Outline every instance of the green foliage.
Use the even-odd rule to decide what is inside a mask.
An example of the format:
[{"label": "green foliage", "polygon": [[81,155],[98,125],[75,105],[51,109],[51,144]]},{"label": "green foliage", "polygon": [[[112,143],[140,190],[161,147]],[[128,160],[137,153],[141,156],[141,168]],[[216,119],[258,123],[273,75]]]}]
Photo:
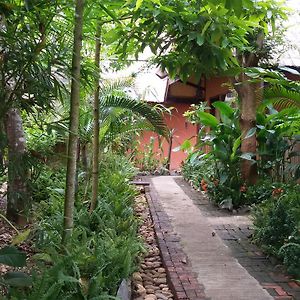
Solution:
[{"label": "green foliage", "polygon": [[287,186],[285,184],[277,183],[273,183],[272,181],[268,180],[261,180],[252,186],[248,186],[245,194],[244,195],[245,201],[247,204],[251,204],[260,203],[268,199],[272,196],[273,191],[277,189],[280,189]]},{"label": "green foliage", "polygon": [[[240,155],[241,135],[239,124],[239,110],[231,107],[227,104],[223,102],[216,102],[212,105],[220,112],[220,120],[211,114],[202,111],[202,107],[199,111],[195,110],[193,115],[189,112],[189,117],[202,126],[199,132],[199,141],[197,147],[201,149],[201,147],[209,146],[210,150],[209,154],[203,155],[198,150],[190,156],[183,168],[185,174],[192,170],[196,173],[192,176],[197,178],[198,184],[203,178],[208,186],[206,188],[212,200],[223,207],[231,209],[244,203],[243,201],[241,188],[243,184],[239,169],[241,154]],[[208,133],[203,125],[210,126],[210,130]]]},{"label": "green foliage", "polygon": [[281,181],[283,182],[290,179],[297,180],[299,175],[299,163],[298,166],[294,158],[299,157],[299,153],[296,149],[299,144],[299,110],[296,108],[286,108],[278,112],[273,106],[269,106],[265,113],[258,112],[257,117],[257,129],[256,129],[258,145],[257,151],[260,158],[258,162],[258,166],[260,171],[267,176],[271,176],[274,181]]},{"label": "green foliage", "polygon": [[68,43],[60,44],[60,34],[56,27],[57,23],[53,21],[54,17],[59,14],[64,4],[64,1],[55,1],[45,0],[37,2],[19,1],[11,0],[6,3],[9,8],[9,13],[1,15],[2,25],[0,30],[1,42],[1,48],[6,50],[3,54],[1,66],[1,88],[0,95],[3,102],[0,111],[0,118],[1,120],[9,107],[20,107],[30,111],[35,106],[45,109],[49,109],[53,103],[53,99],[58,99],[63,94],[64,86],[61,79],[61,75],[67,69],[62,58],[66,58]]},{"label": "green foliage", "polygon": [[296,276],[298,278],[300,278],[300,240],[299,233],[295,232],[295,234],[289,237],[288,243],[287,243],[283,246],[281,248],[279,252],[279,256],[283,258],[283,262],[287,267],[287,271],[292,274]]},{"label": "green foliage", "polygon": [[[63,219],[64,174],[64,170],[52,170],[48,167],[42,170],[34,195],[37,203],[35,204],[37,226],[34,231],[34,240],[37,253],[33,257],[35,264],[32,274],[32,287],[25,290],[21,288],[10,288],[9,297],[21,297],[26,300],[45,299],[109,299],[115,296],[118,286],[123,278],[127,278],[135,269],[135,260],[142,249],[142,245],[137,236],[137,221],[134,215],[133,202],[137,193],[133,186],[129,186],[129,181],[136,173],[136,169],[123,157],[106,155],[102,157],[100,167],[99,194],[99,204],[94,211],[90,214],[85,203],[77,201],[74,216],[74,231],[69,244],[61,250],[61,234]],[[78,199],[83,197],[83,186],[79,184]]]},{"label": "green foliage", "polygon": [[183,175],[185,179],[192,183],[194,187],[199,188],[200,188],[201,181],[204,179],[206,183],[207,182],[211,181],[213,177],[214,179],[215,173],[215,162],[212,156],[208,156],[200,152],[195,152],[189,156],[183,165],[181,170]]},{"label": "green foliage", "polygon": [[132,0],[127,3],[129,11],[132,15],[133,22],[120,27],[119,39],[122,41],[119,46],[119,54],[123,57],[133,52],[137,54],[150,45],[151,50],[156,56],[155,61],[168,71],[171,77],[180,76],[184,81],[189,77],[195,75],[199,78],[204,74],[209,75],[225,72],[233,74],[241,71],[240,67],[242,67],[238,61],[240,53],[249,59],[250,53],[260,57],[265,55],[264,51],[258,46],[257,39],[262,33],[266,36],[271,35],[277,26],[276,22],[284,17],[284,10],[279,1],[228,1],[203,0],[199,1],[189,1],[187,6],[184,1],[173,0],[153,1],[149,0],[139,1]]},{"label": "green foliage", "polygon": [[[257,203],[269,197],[271,186],[280,187],[280,182],[296,182],[300,175],[299,154],[298,148],[299,144],[299,110],[296,104],[290,106],[279,111],[271,104],[278,105],[274,94],[274,101],[265,97],[257,112],[257,125],[246,134],[245,139],[255,135],[257,139],[257,153],[241,153],[240,147],[242,142],[238,120],[239,112],[224,102],[216,102],[212,104],[220,113],[220,120],[206,112],[202,106],[186,114],[191,122],[209,126],[211,131],[206,134],[203,125],[199,132],[200,140],[198,148],[208,145],[210,150],[206,157],[211,156],[215,171],[206,175],[207,170],[206,161],[199,150],[186,161],[182,171],[187,179],[197,178],[195,186],[199,187],[201,179],[205,180],[206,187],[211,199],[225,207],[231,208],[238,205]],[[248,71],[254,81],[263,77],[265,81],[269,83],[264,97],[270,96],[273,91],[272,86],[282,83],[285,88],[291,87],[292,96],[299,89],[297,83],[286,79],[281,73],[255,68]],[[263,181],[254,187],[245,186],[239,173],[241,158],[246,159],[257,165],[260,178]],[[198,164],[196,157],[201,157],[202,163]],[[257,159],[253,160],[253,154],[257,154]],[[187,175],[188,171],[194,173]]]},{"label": "green foliage", "polygon": [[289,271],[299,277],[299,270],[300,224],[300,189],[298,185],[293,186],[284,186],[280,189],[273,189],[273,196],[272,196],[254,208],[253,215],[255,229],[254,234],[254,239],[266,252],[279,257],[282,258]]},{"label": "green foliage", "polygon": [[151,137],[149,143],[142,146],[144,147],[142,151],[139,150],[140,146],[141,146],[140,143],[137,143],[136,148],[137,150],[133,153],[134,157],[134,161],[135,165],[139,168],[140,171],[145,172],[153,173],[158,170],[161,166],[164,166],[164,160],[162,157],[163,151],[162,146],[162,142],[159,138],[158,141],[160,152],[156,152],[154,151],[155,137]]},{"label": "green foliage", "polygon": [[10,246],[3,247],[5,248],[0,249],[0,263],[3,264],[10,266],[17,267],[23,267],[26,263],[26,254],[19,251],[14,247]]},{"label": "green foliage", "polygon": [[[0,250],[0,263],[12,267],[24,267],[26,264],[26,254],[20,251],[13,246],[6,246]],[[0,284],[7,288],[14,287],[26,287],[31,285],[32,281],[31,277],[27,274],[19,271],[9,271],[0,277]]]},{"label": "green foliage", "polygon": [[[135,125],[140,125],[142,130],[149,130],[154,131],[168,139],[168,129],[163,119],[163,115],[159,110],[152,107],[145,102],[138,99],[133,99],[132,97],[128,96],[125,90],[131,87],[131,83],[128,78],[124,80],[119,80],[103,82],[100,91],[101,91],[100,102],[100,118],[101,122],[100,127],[101,128],[100,135],[102,141],[106,134],[107,139],[126,133],[126,129],[124,132],[124,124],[120,124],[123,118],[123,122],[127,120],[126,126],[130,123],[131,127],[127,126],[127,133],[132,129],[131,133],[134,131],[140,131],[139,127]],[[138,117],[144,122],[136,122],[136,118],[132,118],[132,116]],[[123,126],[117,126],[118,124]]]}]

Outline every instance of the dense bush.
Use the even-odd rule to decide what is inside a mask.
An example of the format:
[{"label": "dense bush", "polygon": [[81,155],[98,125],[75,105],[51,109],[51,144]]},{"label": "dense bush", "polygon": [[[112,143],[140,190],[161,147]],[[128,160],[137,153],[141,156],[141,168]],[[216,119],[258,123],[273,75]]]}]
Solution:
[{"label": "dense bush", "polygon": [[[200,189],[207,192],[210,200],[224,208],[232,209],[246,203],[245,201],[244,194],[246,190],[239,173],[239,169],[233,166],[224,166],[223,162],[216,160],[213,154],[201,154],[201,152],[196,152],[187,159],[182,168],[182,173],[185,179],[189,181],[195,188]],[[229,172],[224,169],[232,169]]]},{"label": "dense bush", "polygon": [[300,278],[300,250],[300,188],[297,184],[296,186],[290,186],[285,190],[282,188],[277,188],[273,190],[273,194],[268,199],[257,205],[253,211],[254,226],[255,228],[254,235],[254,239],[265,251],[282,259],[290,272],[296,275]]},{"label": "dense bush", "polygon": [[[45,191],[42,200],[35,204],[37,212],[37,224],[34,235],[35,250],[37,252],[32,259],[38,261],[33,270],[33,283],[31,288],[23,289],[14,288],[10,292],[10,296],[29,300],[38,299],[109,299],[116,295],[117,289],[122,279],[127,278],[135,269],[136,260],[137,256],[142,249],[141,243],[137,237],[137,221],[134,215],[133,203],[136,192],[134,188],[128,184],[128,180],[135,174],[135,168],[123,158],[115,156],[105,156],[100,165],[99,206],[90,214],[85,203],[77,199],[74,222],[74,231],[71,239],[65,248],[61,249],[61,235],[63,220],[63,189],[64,183],[62,179],[64,170],[51,172],[49,168],[45,168],[39,180],[39,190],[43,181]],[[80,198],[83,194],[83,189],[80,185],[78,193]],[[35,195],[41,195],[41,191],[35,191]]]},{"label": "dense bush", "polygon": [[188,157],[188,158],[182,166],[181,170],[183,175],[186,180],[190,182],[196,187],[200,187],[201,186],[201,182],[203,179],[207,182],[208,182],[214,177],[215,171],[215,163],[212,157],[210,156],[204,155],[200,152],[196,152]]},{"label": "dense bush", "polygon": [[[299,156],[299,152],[295,150],[299,142],[299,129],[296,125],[299,118],[297,109],[293,108],[285,109],[279,112],[271,105],[263,104],[257,114],[257,127],[250,130],[243,139],[249,138],[256,133],[258,144],[257,153],[241,153],[242,135],[239,124],[239,109],[226,103],[217,101],[213,103],[214,108],[218,110],[219,119],[212,114],[205,112],[206,107],[198,106],[186,114],[190,121],[201,126],[198,135],[197,150],[189,154],[183,166],[182,171],[185,178],[193,183],[195,187],[207,191],[211,200],[224,208],[232,209],[244,205],[254,204],[268,198],[271,194],[273,189],[277,188],[289,181],[295,182],[298,178],[298,171],[299,165],[292,158]],[[248,160],[257,165],[259,178],[263,181],[252,187],[246,185],[241,176],[240,165],[244,159]],[[209,149],[209,153],[204,154],[202,148]],[[205,130],[207,126],[211,127],[209,131]],[[252,158],[257,154],[256,161]]]}]

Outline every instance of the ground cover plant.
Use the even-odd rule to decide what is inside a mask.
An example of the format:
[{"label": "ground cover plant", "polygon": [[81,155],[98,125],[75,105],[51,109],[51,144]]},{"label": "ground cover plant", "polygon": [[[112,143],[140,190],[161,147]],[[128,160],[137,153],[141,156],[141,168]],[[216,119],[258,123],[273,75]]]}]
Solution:
[{"label": "ground cover plant", "polygon": [[253,212],[253,216],[255,229],[254,234],[254,239],[262,248],[265,252],[278,257],[282,259],[287,268],[288,271],[299,279],[300,279],[300,227],[300,192],[299,185],[289,186],[291,185],[286,185],[281,188],[277,188],[273,189],[273,193],[263,201],[260,205],[256,206]]},{"label": "ground cover plant", "polygon": [[[7,294],[8,299],[51,299],[55,298],[62,299],[97,299],[101,294],[101,299],[107,299],[115,295],[121,280],[128,277],[135,269],[137,256],[142,250],[142,244],[137,237],[137,222],[133,210],[133,202],[137,193],[133,187],[128,185],[128,180],[134,176],[136,169],[122,157],[116,156],[106,156],[101,163],[100,168],[105,166],[106,170],[101,173],[101,183],[99,187],[99,197],[101,203],[90,215],[83,200],[84,186],[79,188],[74,214],[75,229],[71,239],[64,249],[60,248],[63,219],[63,193],[64,183],[61,179],[65,176],[65,169],[54,170],[49,167],[45,167],[40,176],[38,186],[44,193],[42,198],[38,189],[33,191],[36,226],[33,227],[28,241],[31,245],[34,255],[29,258],[29,264],[36,263],[30,267],[31,274],[29,287],[23,277],[15,278],[15,282],[8,281]],[[45,182],[44,178],[50,179]]]}]

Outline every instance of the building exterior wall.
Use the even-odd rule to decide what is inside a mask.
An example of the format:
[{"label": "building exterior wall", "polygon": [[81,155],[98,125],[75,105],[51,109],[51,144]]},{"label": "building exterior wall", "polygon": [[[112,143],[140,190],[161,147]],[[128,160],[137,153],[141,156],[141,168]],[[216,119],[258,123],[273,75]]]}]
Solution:
[{"label": "building exterior wall", "polygon": [[[181,145],[185,140],[190,139],[193,145],[196,143],[198,130],[197,126],[189,123],[185,118],[183,114],[190,109],[190,104],[186,103],[172,103],[170,104],[163,104],[168,107],[175,107],[172,111],[172,115],[166,114],[164,115],[165,121],[170,130],[174,130],[171,150]],[[229,82],[228,78],[220,77],[213,77],[215,78],[205,79],[205,85],[206,89],[205,94],[205,100],[209,103],[210,99],[219,95],[225,95],[229,90],[228,86],[223,84]],[[170,147],[168,142],[163,138],[161,150],[159,146],[159,139],[156,133],[149,132],[145,132],[141,138],[140,149],[141,152],[145,151],[147,145],[149,145],[151,137],[154,138],[154,150],[157,159],[166,158],[168,155]],[[174,86],[170,86],[169,91],[169,95],[181,97],[190,97],[196,89],[177,82]],[[186,158],[188,154],[178,150],[177,152],[171,151],[170,170],[179,170],[183,162]]]},{"label": "building exterior wall", "polygon": [[[168,106],[173,106],[172,115],[165,114],[164,118],[167,125],[169,129],[174,130],[171,150],[179,146],[187,139],[191,139],[192,143],[196,143],[197,126],[193,125],[186,121],[183,115],[190,108],[189,104],[176,103]],[[166,158],[168,155],[170,147],[168,142],[164,138],[162,142],[162,147],[163,153],[159,147],[159,142],[157,134],[150,132],[145,132],[141,138],[141,142],[140,151],[145,151],[145,146],[149,145],[151,136],[155,139],[154,146],[154,151],[157,155],[156,156],[157,159],[162,158],[160,157]],[[179,170],[183,161],[186,159],[187,154],[182,151],[175,152],[171,151],[170,170]]]},{"label": "building exterior wall", "polygon": [[231,83],[230,82],[229,78],[223,77],[212,77],[214,78],[210,78],[206,79],[205,86],[205,100],[208,101],[212,98],[216,97],[220,95],[224,95],[228,93],[229,91],[229,87],[227,84]]}]

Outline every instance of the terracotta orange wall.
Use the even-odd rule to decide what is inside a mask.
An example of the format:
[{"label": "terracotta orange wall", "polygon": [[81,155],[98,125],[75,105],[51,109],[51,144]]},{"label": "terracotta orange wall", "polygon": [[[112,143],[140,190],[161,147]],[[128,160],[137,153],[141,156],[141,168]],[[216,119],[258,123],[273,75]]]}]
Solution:
[{"label": "terracotta orange wall", "polygon": [[[174,129],[174,135],[172,145],[172,149],[173,149],[179,146],[187,139],[193,138],[191,139],[194,144],[196,140],[197,130],[197,126],[193,125],[186,121],[183,115],[189,108],[191,106],[188,104],[179,103],[177,104],[168,105],[174,107],[172,111],[172,116],[165,114],[165,120],[167,125],[170,129]],[[174,152],[172,151],[171,155],[171,159],[170,170],[178,170],[185,159],[187,154],[182,151]],[[157,152],[157,158],[160,158],[161,151],[158,146],[158,139],[157,134],[150,132],[145,132],[141,139],[141,150],[143,151],[145,145],[149,144],[151,136],[155,138],[154,150]],[[163,157],[167,157],[169,149],[169,143],[164,139],[162,149],[163,147]]]},{"label": "terracotta orange wall", "polygon": [[[168,114],[165,115],[165,119],[166,123],[170,129],[174,129],[174,134],[172,148],[173,149],[181,145],[186,139],[190,139],[194,145],[196,141],[197,131],[197,126],[193,125],[186,121],[183,115],[190,108],[190,104],[180,103],[172,103],[165,106],[172,106],[176,108],[172,112],[172,117]],[[223,84],[229,81],[228,78],[220,77],[214,77],[216,78],[206,79],[205,83],[206,89],[205,97],[207,102],[211,98],[219,95],[226,94],[229,90],[227,86],[223,86]],[[187,154],[182,151],[175,152],[171,151],[171,157],[170,170],[176,170],[180,169],[182,162],[186,159]],[[145,146],[149,144],[151,136],[155,138],[154,149],[157,154],[157,158],[159,158],[161,154],[161,151],[158,146],[158,138],[156,133],[145,132],[141,138],[141,151],[143,151]],[[191,87],[183,85],[180,87],[177,83],[176,88],[176,96],[180,97],[183,96],[183,97],[187,96],[187,89],[191,89]],[[169,149],[169,145],[164,139],[163,146],[163,157],[167,157]]]}]

